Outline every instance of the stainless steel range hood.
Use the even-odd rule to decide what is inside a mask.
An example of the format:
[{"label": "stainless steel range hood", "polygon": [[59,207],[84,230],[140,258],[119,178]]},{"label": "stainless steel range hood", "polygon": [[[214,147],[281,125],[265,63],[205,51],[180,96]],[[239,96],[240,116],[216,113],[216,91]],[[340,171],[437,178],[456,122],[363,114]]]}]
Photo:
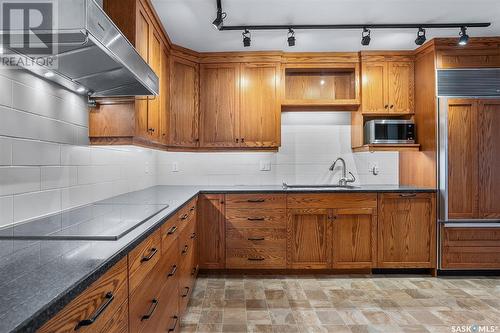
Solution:
[{"label": "stainless steel range hood", "polygon": [[[34,32],[40,41],[44,41],[45,46],[50,39],[53,46],[54,66],[23,66],[33,72],[45,77],[79,93],[86,93],[91,97],[145,96],[158,95],[159,88],[158,77],[97,3],[93,0],[54,0],[54,15],[56,22],[54,31],[38,31],[33,28],[29,38],[33,39]],[[16,56],[29,60],[36,56],[17,51]],[[26,31],[20,30],[16,31],[10,30],[9,35],[27,35]],[[4,49],[13,50],[9,45],[4,45]]]}]

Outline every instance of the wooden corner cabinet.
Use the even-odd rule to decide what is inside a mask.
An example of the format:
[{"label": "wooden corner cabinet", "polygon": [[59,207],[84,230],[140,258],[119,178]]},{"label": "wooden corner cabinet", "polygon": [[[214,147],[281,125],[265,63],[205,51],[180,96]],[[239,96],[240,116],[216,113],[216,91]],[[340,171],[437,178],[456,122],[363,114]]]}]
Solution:
[{"label": "wooden corner cabinet", "polygon": [[199,197],[198,213],[199,219],[197,227],[198,241],[199,239],[198,255],[200,268],[205,269],[221,269],[225,267],[225,196],[222,194],[206,194]]}]

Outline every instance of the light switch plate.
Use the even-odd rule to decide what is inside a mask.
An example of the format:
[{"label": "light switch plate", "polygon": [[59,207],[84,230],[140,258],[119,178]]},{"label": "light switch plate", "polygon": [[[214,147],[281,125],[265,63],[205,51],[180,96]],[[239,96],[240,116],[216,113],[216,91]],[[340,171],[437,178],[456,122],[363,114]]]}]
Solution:
[{"label": "light switch plate", "polygon": [[271,171],[271,162],[266,160],[262,160],[264,161],[260,161],[260,171]]},{"label": "light switch plate", "polygon": [[173,162],[172,165],[172,172],[179,172],[179,166],[178,162]]}]

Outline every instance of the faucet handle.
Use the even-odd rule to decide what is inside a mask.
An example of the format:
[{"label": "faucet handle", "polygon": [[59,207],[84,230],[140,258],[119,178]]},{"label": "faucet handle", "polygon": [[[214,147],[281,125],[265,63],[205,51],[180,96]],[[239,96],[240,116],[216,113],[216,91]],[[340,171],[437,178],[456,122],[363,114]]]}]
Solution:
[{"label": "faucet handle", "polygon": [[351,179],[346,179],[345,181],[349,183],[355,182],[356,181],[356,177],[354,176],[352,172],[349,172],[349,173],[351,177]]}]

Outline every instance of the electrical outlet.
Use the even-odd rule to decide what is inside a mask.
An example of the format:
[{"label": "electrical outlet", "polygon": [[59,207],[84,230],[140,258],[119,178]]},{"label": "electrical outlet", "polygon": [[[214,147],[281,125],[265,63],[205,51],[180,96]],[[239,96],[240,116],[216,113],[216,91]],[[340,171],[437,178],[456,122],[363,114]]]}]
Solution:
[{"label": "electrical outlet", "polygon": [[369,172],[374,175],[378,175],[379,173],[379,168],[378,163],[372,163],[369,168]]},{"label": "electrical outlet", "polygon": [[145,162],[145,174],[149,174],[150,172],[150,166],[149,162]]},{"label": "electrical outlet", "polygon": [[271,162],[269,161],[263,160],[265,161],[260,161],[260,171],[271,171]]},{"label": "electrical outlet", "polygon": [[179,172],[179,166],[178,162],[173,162],[172,165],[172,172]]}]

